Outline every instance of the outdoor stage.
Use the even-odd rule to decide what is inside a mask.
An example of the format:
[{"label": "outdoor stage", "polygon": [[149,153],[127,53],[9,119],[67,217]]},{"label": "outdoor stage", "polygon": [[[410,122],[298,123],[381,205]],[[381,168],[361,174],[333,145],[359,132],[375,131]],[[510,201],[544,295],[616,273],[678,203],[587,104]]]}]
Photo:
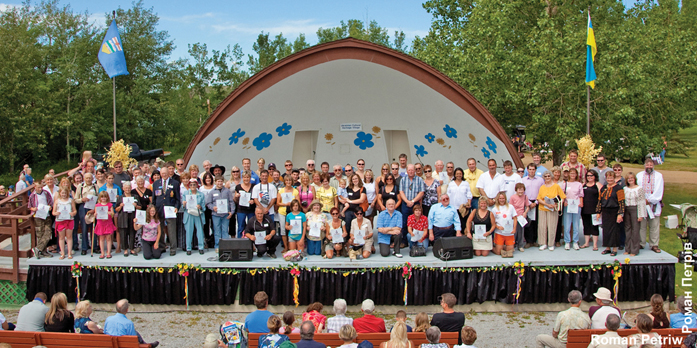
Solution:
[{"label": "outdoor stage", "polygon": [[[580,289],[586,301],[593,301],[593,294],[600,285],[613,290],[615,266],[622,270],[618,290],[618,301],[648,301],[655,292],[673,300],[675,287],[675,257],[664,252],[658,254],[647,250],[625,262],[626,256],[620,254],[615,258],[588,249],[567,251],[560,247],[553,251],[530,248],[523,252],[516,252],[513,259],[504,259],[497,255],[445,262],[433,257],[430,249],[427,257],[410,258],[406,249],[404,258],[373,256],[365,260],[351,261],[347,258],[324,259],[314,255],[296,264],[284,261],[280,256],[276,259],[255,257],[253,262],[223,262],[207,261],[215,255],[211,250],[202,256],[196,251],[190,256],[180,251],[173,258],[166,252],[160,260],[148,260],[138,257],[114,254],[113,258],[100,260],[97,256],[75,256],[73,260],[53,258],[28,259],[27,299],[31,299],[39,290],[50,295],[59,291],[66,293],[70,301],[76,301],[77,279],[80,283],[80,298],[97,303],[113,303],[122,298],[128,298],[131,303],[158,304],[185,304],[210,305],[230,305],[239,299],[239,304],[253,304],[254,293],[261,290],[268,292],[272,305],[294,305],[295,279],[298,287],[297,300],[301,306],[317,301],[330,305],[335,298],[345,298],[350,305],[358,304],[367,297],[382,305],[403,305],[405,288],[409,305],[437,305],[437,297],[444,292],[453,292],[461,304],[490,301],[515,303],[515,295],[520,284],[518,303],[564,303],[569,290]],[[80,278],[75,278],[71,268],[76,261],[80,263]],[[185,263],[195,268],[188,270],[188,277],[178,267]]]}]

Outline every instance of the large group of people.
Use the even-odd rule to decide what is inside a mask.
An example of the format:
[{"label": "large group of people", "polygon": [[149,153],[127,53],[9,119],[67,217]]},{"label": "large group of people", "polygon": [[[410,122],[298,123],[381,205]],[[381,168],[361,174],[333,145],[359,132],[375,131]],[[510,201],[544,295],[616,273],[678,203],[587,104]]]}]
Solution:
[{"label": "large group of people", "polygon": [[643,171],[624,173],[620,163],[609,168],[605,155],[597,155],[597,167],[587,168],[579,162],[577,150],[569,150],[569,160],[548,170],[542,166],[540,153],[532,154],[533,161],[524,168],[514,168],[512,161],[504,161],[502,173],[496,160],[488,159],[486,171],[479,169],[475,158],[467,159],[466,169],[438,160],[433,164],[407,163],[407,155],[401,155],[398,162],[381,164],[379,173],[374,173],[362,158],[354,166],[324,163],[316,170],[314,160],[307,160],[305,168],[296,168],[291,161],[285,161],[283,170],[260,158],[254,171],[249,158],[242,159],[241,168],[233,165],[227,177],[225,167],[204,160],[201,171],[195,163],[186,168],[183,158],[170,162],[143,163],[126,168],[118,161],[109,169],[102,167],[86,152],[81,163],[56,185],[56,180],[48,173],[43,180],[36,180],[28,202],[36,227],[37,244],[33,254],[37,257],[52,257],[46,248],[53,243],[62,257],[72,258],[74,251],[80,250],[84,256],[91,248],[103,258],[112,258],[111,248],[127,257],[143,252],[145,259],[159,258],[167,249],[174,256],[179,248],[189,254],[196,249],[202,254],[210,248],[218,251],[220,238],[246,238],[252,241],[257,255],[275,258],[279,245],[285,255],[290,249],[330,258],[341,256],[359,259],[378,253],[382,256],[402,257],[401,250],[416,246],[426,248],[438,238],[460,236],[471,238],[476,256],[487,256],[490,252],[507,258],[534,246],[541,250],[594,248],[614,257],[622,249],[626,255],[636,256],[644,247],[659,253],[659,227],[664,183],[651,158],[646,159]]}]

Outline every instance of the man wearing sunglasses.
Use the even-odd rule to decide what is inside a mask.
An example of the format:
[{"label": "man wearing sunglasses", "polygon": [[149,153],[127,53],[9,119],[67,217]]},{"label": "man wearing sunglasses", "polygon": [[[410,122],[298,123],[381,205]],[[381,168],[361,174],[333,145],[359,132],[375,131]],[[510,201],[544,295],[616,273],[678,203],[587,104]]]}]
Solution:
[{"label": "man wearing sunglasses", "polygon": [[306,173],[312,178],[313,175],[316,170],[315,167],[315,161],[311,159],[308,159],[306,163]]},{"label": "man wearing sunglasses", "polygon": [[330,180],[330,186],[334,188],[338,191],[339,185],[339,181],[342,180],[340,179],[347,180],[346,176],[343,175],[343,173],[341,165],[337,164],[333,166],[333,171],[334,175],[333,176]]},{"label": "man wearing sunglasses", "polygon": [[292,161],[288,160],[286,160],[284,165],[285,169],[285,173],[282,174],[282,178],[283,176],[284,180],[287,175],[292,175],[293,164]]},{"label": "man wearing sunglasses", "polygon": [[596,158],[597,166],[591,169],[597,173],[598,173],[599,177],[599,182],[604,186],[608,185],[605,176],[606,172],[611,171],[613,171],[611,167],[607,166],[607,162],[606,157],[605,155],[601,153]]}]

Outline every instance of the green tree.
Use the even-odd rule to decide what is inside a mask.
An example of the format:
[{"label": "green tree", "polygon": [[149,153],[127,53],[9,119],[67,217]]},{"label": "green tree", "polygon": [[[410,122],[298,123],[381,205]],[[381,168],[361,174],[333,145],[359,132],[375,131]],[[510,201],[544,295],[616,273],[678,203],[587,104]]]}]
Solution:
[{"label": "green tree", "polygon": [[351,19],[346,22],[341,21],[340,26],[331,28],[319,28],[317,32],[318,44],[334,41],[350,37],[371,42],[405,52],[406,48],[404,45],[405,35],[402,31],[395,31],[395,36],[394,43],[390,45],[390,38],[386,28],[381,28],[375,20],[371,21],[366,29],[363,21],[355,19]]}]

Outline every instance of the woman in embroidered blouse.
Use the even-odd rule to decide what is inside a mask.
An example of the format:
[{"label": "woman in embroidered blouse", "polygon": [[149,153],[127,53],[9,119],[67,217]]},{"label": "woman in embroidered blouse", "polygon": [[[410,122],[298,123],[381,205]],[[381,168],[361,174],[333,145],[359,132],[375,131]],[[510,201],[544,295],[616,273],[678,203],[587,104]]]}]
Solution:
[{"label": "woman in embroidered blouse", "polygon": [[310,183],[310,178],[307,173],[303,173],[300,178],[300,184],[297,188],[299,193],[298,197],[301,204],[301,209],[304,213],[308,212],[310,208],[310,204],[316,196],[316,192],[314,188]]},{"label": "woman in embroidered blouse", "polygon": [[628,172],[625,178],[626,185],[623,189],[625,198],[625,230],[626,238],[624,255],[636,256],[640,250],[640,223],[646,216],[646,205],[645,194],[643,188],[637,185],[636,175],[632,172]]},{"label": "woman in embroidered blouse", "polygon": [[620,223],[622,223],[625,210],[624,204],[625,202],[624,192],[620,186],[616,184],[616,180],[614,171],[609,171],[605,174],[607,185],[603,187],[600,193],[599,200],[595,212],[602,216],[603,238],[603,245],[606,249],[601,253],[604,255],[609,253],[612,257],[616,256],[620,241]]},{"label": "woman in embroidered blouse", "polygon": [[422,201],[423,215],[428,216],[431,206],[439,202],[439,198],[441,193],[440,184],[440,180],[433,177],[433,168],[428,164],[424,166],[423,173],[424,173],[425,191]]}]

